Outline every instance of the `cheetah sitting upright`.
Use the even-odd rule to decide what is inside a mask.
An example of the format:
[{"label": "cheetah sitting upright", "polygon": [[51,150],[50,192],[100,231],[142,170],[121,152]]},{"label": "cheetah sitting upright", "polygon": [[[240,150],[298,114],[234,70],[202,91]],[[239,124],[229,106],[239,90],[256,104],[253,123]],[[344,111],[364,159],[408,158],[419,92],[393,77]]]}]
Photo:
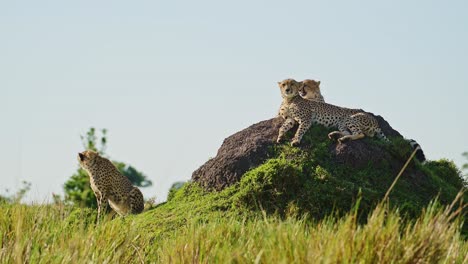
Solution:
[{"label": "cheetah sitting upright", "polygon": [[135,214],[141,213],[144,208],[144,203],[143,196],[140,190],[132,185],[128,178],[121,174],[111,161],[101,156],[97,153],[93,151],[88,150],[78,154],[78,159],[82,168],[87,171],[90,177],[90,185],[96,197],[98,205],[98,222],[99,220],[101,211],[103,210],[103,205],[106,206],[108,201],[112,209],[120,215],[126,215],[130,213]]},{"label": "cheetah sitting upright", "polygon": [[299,94],[300,83],[292,79],[287,79],[278,83],[283,99],[282,105],[286,108],[282,116],[285,120],[279,131],[277,142],[281,141],[287,131],[289,131],[297,122],[299,126],[291,143],[293,146],[299,144],[303,136],[313,123],[321,124],[327,127],[337,127],[338,131],[331,132],[328,136],[331,139],[338,138],[339,143],[349,140],[355,140],[360,139],[366,136],[372,137],[376,135],[384,140],[388,141],[378,125],[377,120],[372,116],[366,113],[360,112],[356,113],[356,109],[349,109],[321,102],[304,99]]},{"label": "cheetah sitting upright", "polygon": [[[312,79],[307,79],[300,82],[298,82],[300,88],[299,92],[300,96],[306,99],[315,101],[324,102],[325,102],[323,97],[320,91],[320,81],[310,80]],[[279,117],[280,116],[284,116],[287,112],[286,102],[284,101],[283,101],[278,112]]]}]

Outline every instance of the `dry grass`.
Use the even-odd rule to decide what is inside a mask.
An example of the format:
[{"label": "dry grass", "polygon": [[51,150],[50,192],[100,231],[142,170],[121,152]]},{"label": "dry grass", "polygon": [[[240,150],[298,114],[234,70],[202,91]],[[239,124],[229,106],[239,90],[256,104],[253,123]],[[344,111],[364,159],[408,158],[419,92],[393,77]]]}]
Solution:
[{"label": "dry grass", "polygon": [[203,223],[187,219],[187,223],[179,228],[161,233],[156,230],[140,230],[137,223],[143,215],[125,218],[107,219],[98,226],[94,226],[95,215],[86,210],[72,211],[61,206],[49,205],[28,206],[19,204],[1,204],[0,209],[0,262],[5,263],[167,263],[369,263],[468,263],[468,243],[460,236],[460,227],[462,220],[453,208],[443,208],[435,204],[428,206],[418,219],[411,221],[404,221],[397,211],[389,211],[386,204],[379,205],[370,215],[366,224],[358,225],[356,213],[352,212],[341,218],[329,217],[316,223],[308,217],[280,219],[276,217],[266,217],[259,219],[251,219],[235,217],[219,217]]}]

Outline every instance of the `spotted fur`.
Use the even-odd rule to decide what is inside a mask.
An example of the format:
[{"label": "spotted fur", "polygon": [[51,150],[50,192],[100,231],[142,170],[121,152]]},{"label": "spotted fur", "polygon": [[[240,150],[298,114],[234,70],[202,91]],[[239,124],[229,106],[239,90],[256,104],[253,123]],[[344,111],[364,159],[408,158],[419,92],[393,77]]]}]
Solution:
[{"label": "spotted fur", "polygon": [[135,214],[141,213],[144,208],[144,203],[143,196],[140,190],[132,185],[128,178],[121,174],[112,162],[95,152],[88,150],[78,154],[78,159],[82,168],[87,171],[90,177],[90,185],[96,197],[98,205],[98,221],[101,212],[108,201],[112,209],[120,215]]},{"label": "spotted fur", "polygon": [[[320,91],[320,81],[310,80],[311,79],[307,79],[301,82],[298,82],[299,87],[299,95],[304,98],[310,100],[322,102],[325,102],[323,97]],[[277,114],[283,117],[287,114],[287,110],[286,103],[287,102],[283,101]]]},{"label": "spotted fur", "polygon": [[328,135],[331,140],[337,138],[340,143],[349,140],[356,140],[366,136],[373,137],[374,135],[387,141],[389,141],[381,130],[376,119],[372,116],[363,112],[355,112],[358,110],[345,108],[321,102],[308,100],[303,98],[299,95],[299,89],[301,84],[292,79],[287,79],[278,83],[283,99],[282,103],[284,110],[281,116],[286,119],[279,131],[277,142],[281,141],[287,131],[289,131],[297,122],[299,126],[291,143],[293,145],[299,144],[303,136],[313,123],[320,124],[329,127],[335,127],[339,130],[332,132]]},{"label": "spotted fur", "polygon": [[[325,102],[320,89],[319,84],[320,86],[320,81],[309,80],[305,80],[301,82],[300,81],[299,95],[305,99],[314,101]],[[409,143],[413,150],[416,150],[416,154],[415,156],[417,160],[423,163],[426,161],[425,155],[423,151],[418,142],[412,139],[404,139]],[[364,112],[363,110],[359,109],[349,109],[355,113]]]}]

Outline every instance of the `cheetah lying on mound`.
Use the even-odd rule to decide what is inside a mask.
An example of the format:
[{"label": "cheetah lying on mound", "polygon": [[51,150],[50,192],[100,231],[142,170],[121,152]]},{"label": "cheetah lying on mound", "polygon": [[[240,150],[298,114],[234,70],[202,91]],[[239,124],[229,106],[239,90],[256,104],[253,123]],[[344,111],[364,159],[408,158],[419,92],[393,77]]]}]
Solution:
[{"label": "cheetah lying on mound", "polygon": [[[305,80],[300,82],[300,86],[299,91],[300,96],[305,99],[314,101],[325,102],[320,89],[319,84],[320,86],[320,81],[309,80]],[[404,139],[409,143],[413,150],[417,150],[416,155],[417,160],[423,163],[426,161],[425,155],[423,151],[418,142],[412,139]],[[355,114],[356,113],[365,112],[360,109],[350,109],[351,113]]]},{"label": "cheetah lying on mound", "polygon": [[108,201],[112,209],[113,209],[120,215],[126,215],[130,213],[135,214],[141,213],[144,208],[144,203],[143,196],[140,190],[132,185],[128,178],[121,174],[111,161],[100,156],[95,152],[88,150],[78,154],[78,159],[82,168],[87,171],[90,177],[90,185],[96,197],[98,205],[98,222],[103,205],[106,206]]},{"label": "cheetah lying on mound", "polygon": [[[311,79],[307,79],[299,83],[299,95],[303,98],[308,100],[321,102],[326,103],[323,96],[322,96],[320,88],[320,81],[310,80]],[[365,112],[363,110],[359,109],[348,109],[349,113],[353,114]]]},{"label": "cheetah lying on mound", "polygon": [[307,79],[300,82],[299,83],[299,95],[305,99],[310,100],[321,102],[325,102],[324,98],[321,93],[320,88],[320,81],[310,80],[312,79]]},{"label": "cheetah lying on mound", "polygon": [[321,124],[327,127],[337,127],[338,131],[332,132],[328,135],[330,139],[338,138],[339,143],[349,140],[355,140],[360,139],[366,136],[372,137],[376,135],[384,140],[388,141],[378,125],[377,120],[372,116],[366,113],[360,112],[355,112],[358,110],[340,107],[326,103],[309,100],[302,98],[299,94],[300,83],[292,79],[287,79],[278,83],[283,99],[282,105],[284,109],[280,114],[285,120],[279,131],[277,142],[280,142],[283,138],[285,133],[288,131],[297,123],[299,124],[297,131],[291,143],[293,146],[299,144],[303,136],[313,123]]}]

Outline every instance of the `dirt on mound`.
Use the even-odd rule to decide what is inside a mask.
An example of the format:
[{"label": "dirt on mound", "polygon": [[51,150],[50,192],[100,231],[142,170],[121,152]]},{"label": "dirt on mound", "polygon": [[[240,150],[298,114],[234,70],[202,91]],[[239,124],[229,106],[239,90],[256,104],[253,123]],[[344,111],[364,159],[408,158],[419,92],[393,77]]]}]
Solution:
[{"label": "dirt on mound", "polygon": [[[225,139],[216,156],[208,161],[192,174],[192,180],[199,183],[207,189],[221,190],[239,181],[244,173],[260,165],[270,158],[270,151],[276,144],[279,129],[283,122],[282,117],[276,117],[253,125]],[[351,166],[357,168],[365,166],[370,163],[376,163],[387,162],[391,164],[392,169],[396,171],[400,169],[405,160],[397,159],[378,145],[370,144],[364,140],[358,140],[340,144],[335,143],[330,146],[330,152],[334,162]],[[377,119],[381,128],[386,135],[392,137],[401,137],[400,133],[392,128],[382,117],[374,115]],[[307,148],[314,147],[301,142],[300,148]],[[424,176],[420,173],[416,173],[411,177],[420,178]],[[293,127],[293,132],[297,129]],[[323,140],[329,140],[327,137]]]}]

